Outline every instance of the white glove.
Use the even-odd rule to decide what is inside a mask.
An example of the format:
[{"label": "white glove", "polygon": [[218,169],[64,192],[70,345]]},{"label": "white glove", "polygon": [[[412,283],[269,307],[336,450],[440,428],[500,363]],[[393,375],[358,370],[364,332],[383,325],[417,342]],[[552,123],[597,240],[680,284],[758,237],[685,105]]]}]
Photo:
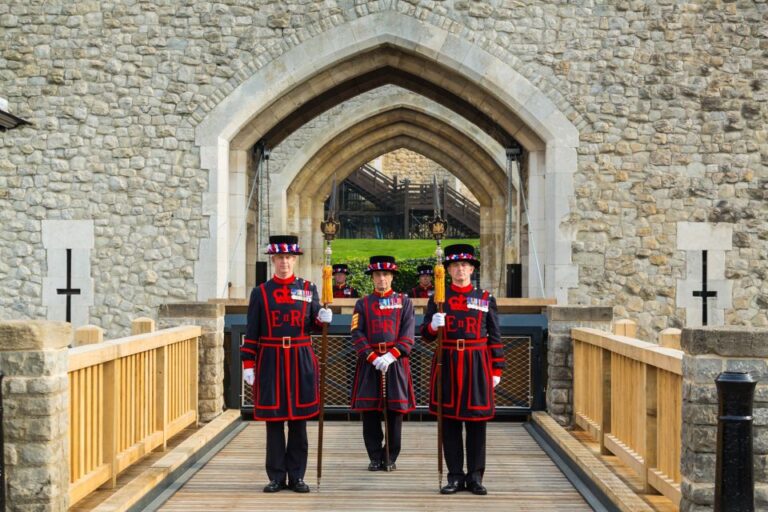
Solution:
[{"label": "white glove", "polygon": [[[377,370],[382,372],[386,372],[389,365],[390,365],[396,361],[396,357],[389,352],[377,358],[378,359],[373,362]],[[378,366],[376,364],[378,360]]]},{"label": "white glove", "polygon": [[330,324],[332,321],[333,314],[331,309],[327,308],[321,308],[318,313],[317,319],[321,322]]},{"label": "white glove", "polygon": [[495,388],[500,383],[501,379],[501,377],[499,376],[494,376],[492,377],[493,381],[493,387]]},{"label": "white glove", "polygon": [[255,380],[255,376],[254,369],[252,368],[247,368],[243,370],[243,379],[247,384],[251,386],[253,385]]},{"label": "white glove", "polygon": [[431,326],[432,330],[436,331],[440,327],[445,326],[445,313],[434,313],[431,322]]},{"label": "white glove", "polygon": [[379,370],[379,367],[382,363],[382,358],[380,355],[373,360],[371,364],[373,365],[376,370]]}]

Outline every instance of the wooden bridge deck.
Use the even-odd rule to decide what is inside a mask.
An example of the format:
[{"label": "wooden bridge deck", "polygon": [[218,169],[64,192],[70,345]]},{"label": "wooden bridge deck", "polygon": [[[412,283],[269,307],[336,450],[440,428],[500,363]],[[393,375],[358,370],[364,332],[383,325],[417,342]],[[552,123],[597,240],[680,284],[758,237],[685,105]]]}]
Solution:
[{"label": "wooden bridge deck", "polygon": [[388,473],[366,471],[367,458],[363,444],[361,423],[357,422],[326,422],[324,468],[321,492],[317,492],[315,473],[317,423],[309,423],[310,455],[306,480],[313,492],[303,495],[287,491],[265,495],[261,490],[267,479],[264,468],[265,453],[264,424],[251,423],[214,457],[161,507],[162,511],[340,511],[463,511],[475,509],[485,511],[582,511],[591,509],[520,423],[490,423],[488,430],[487,469],[484,482],[489,491],[488,496],[477,496],[464,492],[451,496],[441,496],[437,491],[438,483],[435,458],[436,434],[434,423],[406,422],[403,426],[403,447],[396,472]]}]

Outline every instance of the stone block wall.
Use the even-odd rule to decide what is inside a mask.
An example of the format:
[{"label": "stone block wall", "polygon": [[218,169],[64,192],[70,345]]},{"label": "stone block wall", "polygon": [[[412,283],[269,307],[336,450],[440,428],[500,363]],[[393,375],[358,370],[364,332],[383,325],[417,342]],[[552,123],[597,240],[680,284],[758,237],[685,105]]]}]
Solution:
[{"label": "stone block wall", "polygon": [[381,171],[390,175],[397,175],[399,180],[405,178],[409,179],[413,183],[431,183],[432,179],[432,175],[436,173],[439,181],[448,176],[447,171],[438,164],[419,154],[407,149],[398,149],[383,156],[381,160]]},{"label": "stone block wall", "polygon": [[7,475],[7,512],[66,512],[69,502],[68,380],[68,344],[72,335],[70,326],[64,323],[11,321],[0,323],[0,369],[5,375],[2,388],[3,398],[4,455]]},{"label": "stone block wall", "polygon": [[613,319],[613,309],[608,307],[570,306],[547,306],[548,323],[547,364],[548,368],[546,406],[550,415],[563,426],[571,426],[573,422],[573,344],[571,336],[571,329],[577,327],[589,327],[610,332]]},{"label": "stone block wall", "polygon": [[198,349],[199,374],[198,389],[198,405],[199,421],[208,422],[220,415],[224,408],[224,316],[225,310],[223,304],[215,304],[190,302],[184,303],[165,304],[159,308],[158,328],[162,329],[182,325],[196,325],[202,327],[202,333]]},{"label": "stone block wall", "polygon": [[439,184],[446,180],[450,186],[473,201],[478,202],[474,195],[470,192],[464,184],[456,178],[447,170],[435,162],[415,152],[405,149],[399,149],[386,154],[381,158],[381,171],[390,176],[397,176],[399,181],[408,179],[415,184],[432,184],[432,176],[436,176]]},{"label": "stone block wall", "polygon": [[755,392],[753,434],[755,497],[756,510],[768,510],[768,328],[724,327],[702,327],[682,330],[683,365],[682,444],[681,453],[682,493],[681,512],[700,512],[713,510],[715,484],[718,401],[715,379],[722,371],[746,371],[758,382]]},{"label": "stone block wall", "polygon": [[[41,234],[43,220],[93,221],[90,277],[94,284],[89,323],[109,327],[109,337],[129,333],[131,316],[151,312],[162,303],[196,299],[195,268],[203,241],[210,236],[211,197],[221,192],[201,161],[194,132],[206,115],[256,72],[294,47],[316,44],[314,37],[356,20],[391,11],[418,21],[425,41],[437,26],[508,64],[538,90],[580,131],[572,195],[552,199],[567,203],[570,213],[555,221],[555,229],[573,234],[573,242],[547,250],[569,252],[578,268],[578,283],[567,292],[570,304],[615,305],[617,316],[637,319],[643,339],[664,327],[686,325],[685,307],[676,303],[676,285],[690,264],[676,244],[678,222],[728,223],[733,228],[733,248],[725,252],[723,273],[734,289],[733,304],[722,309],[725,324],[768,326],[768,281],[764,263],[768,245],[765,165],[768,158],[767,76],[763,51],[766,2],[742,0],[717,5],[659,0],[627,2],[531,2],[392,0],[329,1],[175,2],[170,0],[94,2],[8,0],[0,4],[0,87],[11,112],[30,121],[31,125],[4,133],[0,141],[0,316],[6,318],[45,318],[49,310],[43,300],[43,280],[50,273]],[[338,41],[338,48],[352,47],[356,41]]]}]

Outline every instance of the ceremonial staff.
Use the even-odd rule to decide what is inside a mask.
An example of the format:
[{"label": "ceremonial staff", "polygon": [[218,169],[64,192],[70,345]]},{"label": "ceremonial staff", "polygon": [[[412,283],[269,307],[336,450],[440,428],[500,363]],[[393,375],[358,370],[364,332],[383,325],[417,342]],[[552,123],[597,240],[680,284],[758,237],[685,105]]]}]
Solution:
[{"label": "ceremonial staff", "polygon": [[[440,215],[441,208],[436,178],[433,175],[433,196],[434,216],[429,225],[432,235],[436,242],[436,263],[434,269],[434,293],[433,298],[439,313],[443,313],[443,304],[445,300],[445,269],[442,263],[443,253],[441,241],[446,231],[447,223]],[[442,488],[443,460],[442,442],[443,438],[443,411],[442,402],[443,380],[442,363],[443,355],[442,351],[443,327],[438,327],[436,350],[437,394],[437,410],[438,436],[437,449],[439,485],[438,489]]]},{"label": "ceremonial staff", "polygon": [[387,390],[386,369],[380,373],[381,375],[382,396],[383,404],[384,428],[385,438],[385,455],[386,471],[391,471],[389,440],[389,427],[388,413]]},{"label": "ceremonial staff", "polygon": [[[340,225],[335,219],[336,201],[336,182],[334,177],[332,188],[327,219],[321,223],[321,230],[325,237],[324,264],[322,274],[322,297],[323,307],[326,308],[333,302],[332,273],[331,259],[332,251],[331,244],[337,233]],[[328,323],[322,323],[322,332],[320,366],[321,370],[320,382],[318,439],[317,478],[318,492],[320,487],[322,473],[323,436],[324,418],[324,401],[326,388],[327,364],[327,339]]]}]

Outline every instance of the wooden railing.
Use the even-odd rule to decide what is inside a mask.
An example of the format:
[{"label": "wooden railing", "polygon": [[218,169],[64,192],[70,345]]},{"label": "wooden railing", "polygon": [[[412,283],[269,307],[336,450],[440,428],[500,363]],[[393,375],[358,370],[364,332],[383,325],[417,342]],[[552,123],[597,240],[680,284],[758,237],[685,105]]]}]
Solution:
[{"label": "wooden railing", "polygon": [[[370,201],[384,207],[394,207],[396,213],[408,215],[411,210],[432,210],[434,203],[432,184],[422,184],[406,183],[389,177],[372,166],[365,164],[349,175],[348,180],[361,190]],[[445,215],[464,225],[473,232],[479,233],[480,227],[480,209],[478,204],[462,195],[445,182],[439,186],[439,192]]]},{"label": "wooden railing", "polygon": [[392,195],[397,186],[397,181],[387,176],[368,164],[365,164],[349,175],[347,179],[358,187],[362,191],[364,191],[367,198],[376,204],[383,205],[391,205],[393,200]]},{"label": "wooden railing", "polygon": [[68,373],[69,387],[70,505],[74,504],[105,483],[114,486],[117,475],[145,455],[158,448],[165,449],[167,440],[188,426],[197,422],[198,342],[202,328],[194,326],[184,326],[70,349]]},{"label": "wooden railing", "polygon": [[[645,492],[659,491],[676,504],[680,502],[680,464],[682,415],[682,351],[635,339],[632,324],[620,323],[615,334],[588,328],[576,328],[572,330],[574,357],[574,418],[577,425],[587,431],[599,442],[601,452],[614,454],[641,478]],[[667,343],[675,344],[675,336],[666,332],[663,338]]]}]

